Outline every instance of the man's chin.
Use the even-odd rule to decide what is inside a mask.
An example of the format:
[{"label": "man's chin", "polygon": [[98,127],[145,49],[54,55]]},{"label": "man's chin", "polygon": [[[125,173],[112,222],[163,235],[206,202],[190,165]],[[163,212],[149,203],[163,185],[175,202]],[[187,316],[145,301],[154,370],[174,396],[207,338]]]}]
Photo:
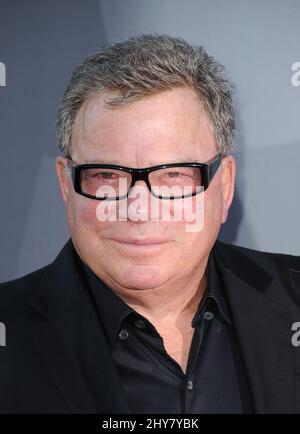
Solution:
[{"label": "man's chin", "polygon": [[163,274],[161,268],[157,265],[152,265],[136,264],[122,269],[118,270],[116,274],[118,278],[118,284],[125,288],[139,290],[153,289],[161,286],[164,282]]}]

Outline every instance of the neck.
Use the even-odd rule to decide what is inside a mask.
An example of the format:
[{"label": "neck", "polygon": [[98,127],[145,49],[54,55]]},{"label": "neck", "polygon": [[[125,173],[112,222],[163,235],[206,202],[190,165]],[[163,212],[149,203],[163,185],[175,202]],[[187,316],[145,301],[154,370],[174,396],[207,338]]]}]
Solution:
[{"label": "neck", "polygon": [[139,313],[152,321],[161,322],[165,324],[177,323],[180,318],[184,321],[195,313],[206,288],[206,262],[202,267],[198,267],[197,272],[187,277],[182,278],[175,282],[173,281],[159,287],[143,290],[137,290],[119,287],[114,289],[116,294],[127,304]]}]

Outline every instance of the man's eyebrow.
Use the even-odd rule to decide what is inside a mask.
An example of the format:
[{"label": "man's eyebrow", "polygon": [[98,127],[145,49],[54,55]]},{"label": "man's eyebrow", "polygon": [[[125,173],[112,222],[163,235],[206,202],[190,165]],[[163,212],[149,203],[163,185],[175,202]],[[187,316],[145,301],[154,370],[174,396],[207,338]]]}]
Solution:
[{"label": "man's eyebrow", "polygon": [[111,160],[107,161],[102,159],[96,159],[94,160],[85,160],[83,164],[110,164],[121,165],[120,162],[119,162],[115,160]]},{"label": "man's eyebrow", "polygon": [[[177,159],[172,158],[174,159],[169,159],[165,161],[161,162],[155,162],[151,161],[146,165],[143,166],[146,167],[150,167],[159,165],[164,164],[174,163],[195,162],[198,160],[195,158],[175,158]],[[111,164],[121,166],[127,166],[128,168],[128,165],[116,160],[110,160],[97,159],[93,160],[85,160],[83,164]]]}]

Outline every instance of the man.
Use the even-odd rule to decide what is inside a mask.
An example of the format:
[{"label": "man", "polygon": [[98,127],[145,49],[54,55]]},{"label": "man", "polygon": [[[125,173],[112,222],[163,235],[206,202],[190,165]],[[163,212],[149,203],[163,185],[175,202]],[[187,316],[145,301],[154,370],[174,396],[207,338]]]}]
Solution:
[{"label": "man", "polygon": [[[292,338],[299,319],[300,259],[295,256],[260,252],[216,241],[220,227],[226,220],[234,193],[236,165],[233,155],[233,134],[235,126],[230,88],[222,67],[200,47],[192,47],[183,40],[165,35],[143,35],[111,46],[91,56],[75,70],[63,97],[58,113],[58,140],[62,155],[56,159],[56,169],[66,210],[71,237],[53,263],[20,279],[2,285],[0,319],[6,328],[6,345],[1,347],[0,384],[0,412],[36,413],[236,413],[300,412],[299,390],[300,352]],[[191,214],[196,217],[196,224],[192,224]]]}]

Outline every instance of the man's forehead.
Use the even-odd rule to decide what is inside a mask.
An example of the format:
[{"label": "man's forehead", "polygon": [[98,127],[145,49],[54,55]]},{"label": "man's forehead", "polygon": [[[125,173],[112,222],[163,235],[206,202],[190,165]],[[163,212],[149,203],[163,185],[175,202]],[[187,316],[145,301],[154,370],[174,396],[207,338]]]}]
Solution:
[{"label": "man's forehead", "polygon": [[127,125],[135,129],[137,123],[142,130],[141,122],[144,128],[151,130],[156,129],[160,130],[168,125],[172,125],[172,130],[177,131],[178,127],[185,131],[189,131],[194,123],[196,128],[201,125],[205,126],[210,123],[209,118],[199,98],[194,91],[188,88],[175,88],[152,94],[136,100],[125,103],[115,107],[111,107],[106,104],[110,99],[107,94],[97,93],[92,95],[84,102],[75,118],[74,125],[76,125],[87,134],[93,134],[94,130],[105,129],[110,134],[120,131]]},{"label": "man's forehead", "polygon": [[[113,164],[134,167],[149,167],[165,163],[202,162],[212,157],[214,145],[214,136],[208,121],[199,111],[199,101],[194,99],[194,94],[188,89],[164,92],[160,95],[153,95],[126,107],[120,110],[130,110],[134,107],[139,109],[124,118],[118,116],[120,108],[110,112],[111,116],[104,119],[101,114],[93,118],[93,108],[91,114],[92,123],[88,122],[89,114],[83,121],[84,116],[83,111],[75,121],[73,129],[72,145],[74,154],[74,159],[83,163],[92,164]],[[176,100],[176,94],[180,98],[176,103],[177,108],[171,117],[169,111],[153,110],[153,98],[161,98],[165,97],[174,104]],[[146,102],[151,110],[151,115],[146,111],[146,115],[140,106]],[[179,110],[183,108],[190,116],[177,116]],[[186,100],[183,96],[189,97],[188,110]],[[196,101],[198,106],[190,107]],[[193,97],[190,101],[191,93]],[[98,98],[103,98],[100,94]]]}]

